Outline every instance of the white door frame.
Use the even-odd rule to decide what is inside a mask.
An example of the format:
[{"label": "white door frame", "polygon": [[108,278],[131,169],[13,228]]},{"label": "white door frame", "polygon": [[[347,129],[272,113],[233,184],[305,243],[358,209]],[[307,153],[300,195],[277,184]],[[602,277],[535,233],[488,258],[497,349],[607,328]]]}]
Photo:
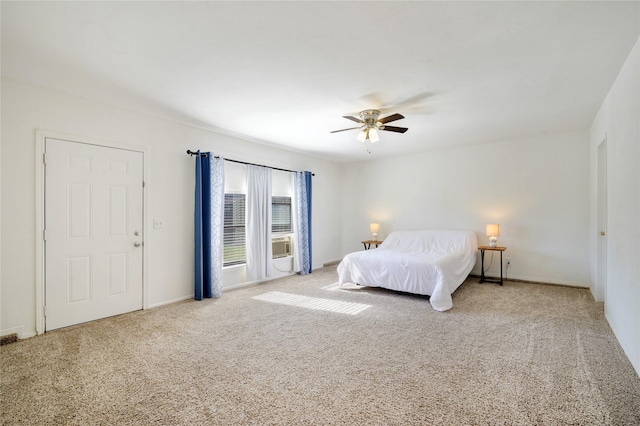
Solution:
[{"label": "white door frame", "polygon": [[142,147],[122,144],[52,131],[36,130],[35,165],[35,253],[35,303],[36,334],[42,334],[45,330],[45,315],[44,311],[45,299],[45,246],[44,242],[45,210],[45,166],[44,162],[45,142],[47,138],[59,139],[68,141],[111,148],[128,150],[143,153],[143,180],[145,184],[143,188],[143,233],[144,237],[143,254],[143,309],[148,309],[148,273],[147,264],[149,234],[147,214],[148,210],[148,190],[147,186],[149,169],[148,165],[149,149]]},{"label": "white door frame", "polygon": [[607,281],[608,223],[608,183],[607,168],[608,145],[606,132],[603,140],[596,146],[596,168],[597,172],[596,181],[596,224],[597,230],[596,243],[596,288],[595,297],[596,301],[606,303]]}]

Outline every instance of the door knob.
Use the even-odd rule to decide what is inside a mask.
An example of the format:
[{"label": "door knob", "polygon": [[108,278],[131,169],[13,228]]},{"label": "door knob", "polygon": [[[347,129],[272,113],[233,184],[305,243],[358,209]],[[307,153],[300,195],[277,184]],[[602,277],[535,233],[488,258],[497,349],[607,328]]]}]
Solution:
[{"label": "door knob", "polygon": [[141,246],[141,242],[137,241],[135,243],[134,241],[134,245],[135,247],[139,247]]}]

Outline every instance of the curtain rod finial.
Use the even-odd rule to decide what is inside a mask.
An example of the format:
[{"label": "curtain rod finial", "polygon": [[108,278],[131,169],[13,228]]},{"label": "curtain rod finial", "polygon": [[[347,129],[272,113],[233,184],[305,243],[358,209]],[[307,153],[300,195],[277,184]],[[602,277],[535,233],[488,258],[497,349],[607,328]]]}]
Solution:
[{"label": "curtain rod finial", "polygon": [[193,155],[198,155],[202,156],[207,157],[207,154],[203,153],[200,153],[200,154],[196,151],[197,152],[191,151],[189,148],[186,152],[188,153],[186,154]]}]

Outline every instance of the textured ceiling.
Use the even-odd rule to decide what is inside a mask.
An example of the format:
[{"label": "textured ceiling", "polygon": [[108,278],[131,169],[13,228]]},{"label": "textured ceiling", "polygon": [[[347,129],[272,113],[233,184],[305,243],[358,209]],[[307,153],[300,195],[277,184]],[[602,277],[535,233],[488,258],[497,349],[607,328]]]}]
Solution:
[{"label": "textured ceiling", "polygon": [[[372,158],[588,127],[640,33],[640,2],[74,2],[2,2],[2,77],[62,91],[123,107],[206,126],[257,141],[303,151],[316,156],[342,161]],[[357,131],[329,134],[331,130],[352,127],[353,123],[340,117],[371,108],[406,116],[392,125],[410,127],[406,134],[383,133],[368,155],[363,143],[356,141]]]}]

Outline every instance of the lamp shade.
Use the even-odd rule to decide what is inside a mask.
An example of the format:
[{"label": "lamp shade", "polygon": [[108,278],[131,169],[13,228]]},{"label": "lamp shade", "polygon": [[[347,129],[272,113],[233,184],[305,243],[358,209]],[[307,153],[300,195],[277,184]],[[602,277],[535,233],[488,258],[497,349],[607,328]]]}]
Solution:
[{"label": "lamp shade", "polygon": [[371,128],[368,133],[369,138],[370,142],[374,143],[378,141],[379,141],[379,136],[377,131],[375,128]]},{"label": "lamp shade", "polygon": [[500,225],[498,224],[487,224],[486,227],[486,235],[492,237],[496,237],[500,235]]},{"label": "lamp shade", "polygon": [[379,232],[380,226],[378,223],[371,223],[370,226],[370,231],[371,233],[375,233],[377,234]]}]

